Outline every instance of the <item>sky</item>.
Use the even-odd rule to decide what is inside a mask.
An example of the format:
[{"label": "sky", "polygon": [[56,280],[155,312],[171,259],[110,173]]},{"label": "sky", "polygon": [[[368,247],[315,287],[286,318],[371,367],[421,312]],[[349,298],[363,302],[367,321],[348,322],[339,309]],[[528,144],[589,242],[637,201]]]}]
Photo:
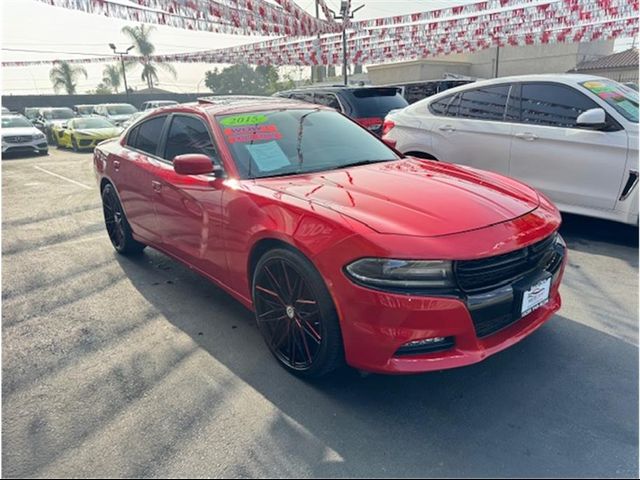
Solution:
[{"label": "sky", "polygon": [[[121,48],[126,48],[129,44],[121,31],[122,27],[133,23],[50,6],[36,0],[1,0],[0,37],[2,41],[1,61],[21,61],[63,58],[84,58],[91,55],[111,55],[108,43],[114,43]],[[158,54],[178,53],[218,48],[259,41],[265,37],[251,36],[236,36],[190,31],[167,27],[156,26],[151,38]],[[356,14],[356,19],[364,19],[423,11],[470,2],[474,0],[361,0],[352,0],[354,8],[365,2],[365,7]],[[47,94],[53,92],[48,76],[50,65],[39,66],[2,68],[2,94]],[[176,79],[161,71],[159,87],[178,92],[207,92],[204,82],[205,72],[214,68],[211,64],[182,64],[175,64],[178,74]],[[88,79],[81,78],[78,84],[78,92],[83,93],[101,83],[104,63],[84,64],[88,74]],[[147,85],[140,79],[140,69],[135,69],[126,75],[129,85],[134,88],[143,88]],[[309,68],[289,68],[294,80],[309,76]],[[314,0],[296,0],[297,4],[315,14]],[[340,0],[327,0],[329,7],[339,11]],[[629,46],[628,42],[618,42],[616,50]]]}]

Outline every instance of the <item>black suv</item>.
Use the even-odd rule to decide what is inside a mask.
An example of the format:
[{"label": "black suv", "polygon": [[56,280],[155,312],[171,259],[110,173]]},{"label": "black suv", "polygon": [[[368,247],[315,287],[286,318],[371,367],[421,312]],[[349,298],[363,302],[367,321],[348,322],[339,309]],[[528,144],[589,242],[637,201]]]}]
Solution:
[{"label": "black suv", "polygon": [[386,85],[389,87],[396,87],[400,89],[400,92],[410,105],[418,101],[444,91],[458,86],[467,84],[476,81],[470,79],[466,80],[458,79],[442,79],[440,80],[431,80],[410,82],[399,84]]},{"label": "black suv", "polygon": [[279,92],[273,95],[327,106],[331,107],[355,120],[377,135],[381,136],[384,118],[391,110],[405,108],[408,104],[400,93],[400,89],[395,87],[352,87],[340,85],[342,86],[315,86]]}]

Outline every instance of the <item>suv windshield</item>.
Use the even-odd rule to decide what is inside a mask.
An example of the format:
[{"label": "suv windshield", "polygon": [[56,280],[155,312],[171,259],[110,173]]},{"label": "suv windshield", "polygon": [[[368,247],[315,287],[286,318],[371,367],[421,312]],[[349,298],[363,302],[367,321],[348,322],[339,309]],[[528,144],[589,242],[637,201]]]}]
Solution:
[{"label": "suv windshield", "polygon": [[45,119],[50,120],[69,119],[75,117],[74,113],[71,109],[65,108],[58,109],[54,109],[48,110],[43,111],[43,115]]},{"label": "suv windshield", "polygon": [[107,111],[109,115],[122,115],[135,113],[137,110],[131,105],[124,104],[122,105],[116,105],[108,106]]},{"label": "suv windshield", "polygon": [[628,120],[637,123],[639,120],[639,113],[638,92],[635,91],[623,85],[611,80],[597,79],[599,80],[592,80],[580,83],[581,86],[594,94],[611,106]]},{"label": "suv windshield", "polygon": [[358,164],[397,160],[399,156],[383,143],[360,127],[337,112],[314,109],[301,109],[260,112],[249,114],[236,114],[216,117],[233,157],[241,178],[255,178],[332,170]]},{"label": "suv windshield", "polygon": [[78,119],[74,121],[73,126],[77,129],[82,129],[105,128],[115,128],[113,124],[105,119],[99,118],[85,118],[83,119]]},{"label": "suv windshield", "polygon": [[7,128],[30,127],[34,127],[26,118],[22,117],[10,117],[2,116],[2,128]]}]

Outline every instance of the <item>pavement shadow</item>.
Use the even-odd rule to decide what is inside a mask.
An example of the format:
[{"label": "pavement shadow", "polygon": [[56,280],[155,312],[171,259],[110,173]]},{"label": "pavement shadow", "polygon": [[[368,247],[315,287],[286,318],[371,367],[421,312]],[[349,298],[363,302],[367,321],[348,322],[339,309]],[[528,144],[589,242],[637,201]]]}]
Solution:
[{"label": "pavement shadow", "polygon": [[[261,476],[287,477],[292,464],[302,465],[313,477],[409,477],[618,477],[636,475],[638,467],[638,350],[634,345],[579,323],[576,319],[557,315],[536,333],[510,349],[471,367],[414,376],[396,377],[374,375],[363,377],[349,368],[321,382],[305,382],[285,372],[270,355],[255,325],[252,314],[220,289],[183,266],[150,249],[136,259],[116,257],[131,284],[173,325],[189,335],[196,344],[275,405],[280,412],[268,435],[247,453],[262,469]],[[227,474],[252,476],[256,474],[239,469]]]}]

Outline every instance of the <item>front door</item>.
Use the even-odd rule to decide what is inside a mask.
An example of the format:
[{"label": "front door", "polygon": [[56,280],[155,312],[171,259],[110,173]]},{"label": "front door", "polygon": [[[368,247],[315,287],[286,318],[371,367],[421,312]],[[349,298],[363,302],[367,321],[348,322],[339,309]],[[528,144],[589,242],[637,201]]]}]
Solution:
[{"label": "front door", "polygon": [[518,121],[514,124],[510,166],[510,175],[543,192],[561,207],[572,206],[603,210],[613,210],[620,191],[627,157],[627,134],[616,122],[610,119],[608,128],[601,131],[577,127],[576,119],[583,111],[600,107],[594,101],[570,86],[556,83],[533,82],[521,84],[521,92],[512,95],[513,101],[510,105]]}]

